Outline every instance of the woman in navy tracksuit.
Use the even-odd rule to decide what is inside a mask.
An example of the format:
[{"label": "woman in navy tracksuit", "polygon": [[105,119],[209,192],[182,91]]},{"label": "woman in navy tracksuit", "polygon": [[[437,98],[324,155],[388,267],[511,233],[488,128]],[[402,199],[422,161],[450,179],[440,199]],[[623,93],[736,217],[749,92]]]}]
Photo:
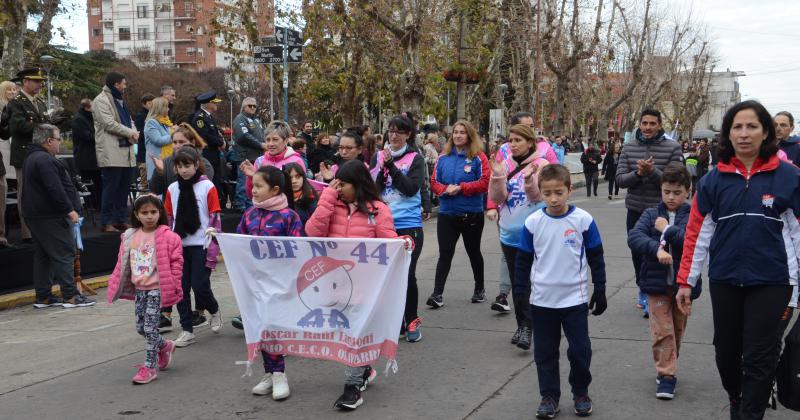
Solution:
[{"label": "woman in navy tracksuit", "polygon": [[679,308],[686,313],[691,312],[690,287],[696,284],[705,260],[709,256],[709,288],[712,302],[716,361],[722,382],[731,402],[731,419],[763,419],[773,382],[781,317],[785,313],[797,283],[800,249],[800,172],[794,165],[778,160],[773,121],[767,110],[757,101],[745,101],[731,107],[723,117],[718,166],[701,179],[693,203],[685,237],[683,254],[677,281],[681,287],[677,296]]},{"label": "woman in navy tracksuit", "polygon": [[464,245],[469,258],[475,282],[472,303],[485,302],[484,273],[484,264],[480,248],[484,219],[484,199],[488,188],[490,176],[489,162],[482,151],[483,147],[476,131],[469,122],[461,120],[454,125],[452,134],[436,163],[431,181],[431,189],[440,199],[440,208],[437,226],[437,237],[439,245],[439,258],[436,269],[434,291],[427,301],[428,305],[434,308],[443,306],[443,292],[459,236],[463,236]]}]

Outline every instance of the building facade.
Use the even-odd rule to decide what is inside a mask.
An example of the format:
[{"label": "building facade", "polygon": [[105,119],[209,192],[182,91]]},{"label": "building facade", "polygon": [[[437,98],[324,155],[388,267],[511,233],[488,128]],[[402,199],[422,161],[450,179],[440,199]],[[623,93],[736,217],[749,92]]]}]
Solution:
[{"label": "building facade", "polygon": [[[205,70],[221,67],[227,67],[231,56],[221,37],[213,35],[212,20],[237,29],[237,0],[88,0],[87,10],[90,51],[109,50],[115,52],[118,58],[131,60],[138,65],[147,66],[157,65],[195,70]],[[253,0],[256,26],[260,36],[273,34],[273,0]],[[233,47],[243,49],[249,48],[242,34],[242,42]]]},{"label": "building facade", "polygon": [[735,104],[741,101],[738,78],[745,75],[742,71],[730,71],[728,68],[726,71],[712,72],[710,76],[710,82],[708,92],[708,105],[705,111],[696,122],[694,126],[694,131],[707,130],[718,132],[721,130],[721,125],[723,117],[727,110]]}]

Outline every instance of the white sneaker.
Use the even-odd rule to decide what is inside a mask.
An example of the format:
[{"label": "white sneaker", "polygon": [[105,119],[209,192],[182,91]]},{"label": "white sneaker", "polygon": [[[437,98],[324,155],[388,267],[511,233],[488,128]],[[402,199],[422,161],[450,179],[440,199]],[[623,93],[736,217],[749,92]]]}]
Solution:
[{"label": "white sneaker", "polygon": [[221,316],[221,312],[219,309],[218,311],[210,316],[210,324],[212,332],[217,333],[219,332],[222,326],[223,321]]},{"label": "white sneaker", "polygon": [[266,373],[258,384],[252,388],[252,393],[255,395],[267,395],[272,390],[273,384],[272,373]]},{"label": "white sneaker", "polygon": [[185,347],[195,342],[195,336],[193,333],[186,331],[182,331],[178,338],[174,341],[175,347]]},{"label": "white sneaker", "polygon": [[281,400],[289,397],[290,391],[288,383],[288,379],[284,372],[274,372],[272,375],[272,398],[275,400]]}]

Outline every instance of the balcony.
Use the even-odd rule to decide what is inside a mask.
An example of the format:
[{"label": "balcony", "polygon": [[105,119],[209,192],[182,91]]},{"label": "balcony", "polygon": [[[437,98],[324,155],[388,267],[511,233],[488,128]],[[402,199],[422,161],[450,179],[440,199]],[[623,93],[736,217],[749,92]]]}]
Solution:
[{"label": "balcony", "polygon": [[173,16],[174,21],[175,20],[191,20],[195,19],[195,15],[194,12],[186,12],[183,15],[179,16],[177,15]]}]

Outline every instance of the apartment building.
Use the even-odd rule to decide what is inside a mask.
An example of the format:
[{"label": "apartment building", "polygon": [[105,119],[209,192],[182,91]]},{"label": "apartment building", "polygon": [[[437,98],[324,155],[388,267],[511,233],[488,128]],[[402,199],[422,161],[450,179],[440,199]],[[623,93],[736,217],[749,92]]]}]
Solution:
[{"label": "apartment building", "polygon": [[[88,0],[87,10],[90,47],[92,51],[107,50],[114,51],[119,58],[128,59],[142,66],[158,65],[196,70],[204,70],[228,66],[229,55],[221,39],[212,34],[211,22],[213,18],[236,29],[238,23],[237,0]],[[259,34],[263,36],[273,34],[273,0],[253,0],[256,11],[256,22]],[[242,41],[233,48],[248,49],[243,36]]]}]

